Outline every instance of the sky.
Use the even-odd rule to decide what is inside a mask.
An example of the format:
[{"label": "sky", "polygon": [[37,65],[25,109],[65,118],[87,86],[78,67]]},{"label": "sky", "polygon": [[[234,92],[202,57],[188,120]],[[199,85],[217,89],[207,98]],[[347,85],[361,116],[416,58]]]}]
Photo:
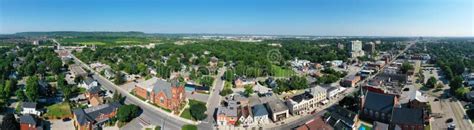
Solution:
[{"label": "sky", "polygon": [[469,0],[0,0],[0,34],[6,34],[30,31],[141,31],[147,33],[210,33],[243,34],[294,35],[339,36],[474,36],[474,0]]}]

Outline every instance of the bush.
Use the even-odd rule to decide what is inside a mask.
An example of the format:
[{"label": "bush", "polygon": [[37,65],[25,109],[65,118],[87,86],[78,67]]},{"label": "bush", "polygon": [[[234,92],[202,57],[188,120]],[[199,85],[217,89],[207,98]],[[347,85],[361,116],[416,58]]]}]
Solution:
[{"label": "bush", "polygon": [[117,114],[117,119],[122,122],[128,122],[134,118],[139,116],[139,114],[140,108],[138,106],[131,104],[129,105],[124,105],[119,107]]},{"label": "bush", "polygon": [[190,100],[189,104],[190,106],[190,112],[192,117],[197,120],[202,120],[206,118],[208,116],[204,113],[207,109],[205,105],[205,103],[201,102],[198,101]]}]

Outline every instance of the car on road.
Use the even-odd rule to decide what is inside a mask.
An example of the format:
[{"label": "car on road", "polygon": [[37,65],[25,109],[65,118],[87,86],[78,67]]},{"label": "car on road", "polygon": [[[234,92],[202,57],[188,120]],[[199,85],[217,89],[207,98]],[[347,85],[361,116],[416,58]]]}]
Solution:
[{"label": "car on road", "polygon": [[448,126],[448,130],[455,130],[455,125],[456,127],[455,123],[450,123]]},{"label": "car on road", "polygon": [[453,121],[453,119],[452,118],[448,118],[446,121],[446,123],[452,123]]}]

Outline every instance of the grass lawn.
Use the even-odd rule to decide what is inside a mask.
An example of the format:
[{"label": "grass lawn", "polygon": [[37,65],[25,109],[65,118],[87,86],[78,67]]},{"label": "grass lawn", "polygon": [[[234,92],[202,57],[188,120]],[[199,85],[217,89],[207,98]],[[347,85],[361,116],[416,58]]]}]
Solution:
[{"label": "grass lawn", "polygon": [[189,103],[190,107],[192,104],[196,104],[200,103],[205,105],[207,103],[202,102],[197,100],[189,99]]},{"label": "grass lawn", "polygon": [[191,125],[190,124],[182,126],[182,130],[197,130],[197,126],[195,125]]},{"label": "grass lawn", "polygon": [[63,103],[51,105],[52,106],[47,107],[47,111],[46,116],[51,117],[59,117],[59,118],[71,116],[71,111],[69,103],[63,102]]},{"label": "grass lawn", "polygon": [[195,120],[192,116],[190,112],[190,110],[191,109],[187,108],[181,113],[180,117],[191,120]]},{"label": "grass lawn", "polygon": [[275,77],[288,77],[296,74],[293,70],[289,69],[286,69],[276,65],[272,65],[272,71],[275,75]]}]

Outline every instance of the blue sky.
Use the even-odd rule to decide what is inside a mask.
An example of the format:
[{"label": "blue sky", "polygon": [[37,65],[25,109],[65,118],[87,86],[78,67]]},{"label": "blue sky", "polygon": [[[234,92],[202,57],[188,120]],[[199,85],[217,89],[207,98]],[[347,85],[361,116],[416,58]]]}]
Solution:
[{"label": "blue sky", "polygon": [[273,34],[314,35],[359,36],[474,36],[474,0],[0,0],[0,34],[30,31],[142,31],[148,33],[219,33],[242,34]]}]

